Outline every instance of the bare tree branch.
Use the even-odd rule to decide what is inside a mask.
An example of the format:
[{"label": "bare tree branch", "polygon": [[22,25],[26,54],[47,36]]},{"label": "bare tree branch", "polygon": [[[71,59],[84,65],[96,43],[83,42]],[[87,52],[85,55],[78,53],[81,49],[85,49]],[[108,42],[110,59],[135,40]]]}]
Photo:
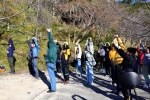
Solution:
[{"label": "bare tree branch", "polygon": [[130,22],[138,24],[147,28],[150,27],[145,25],[145,24],[138,22],[134,20],[129,19],[123,16],[121,16],[121,15],[118,11],[112,4],[111,2],[111,7],[115,10],[118,15],[119,15],[124,19]]},{"label": "bare tree branch", "polygon": [[36,1],[34,0],[33,0],[31,4],[30,5],[29,4],[27,8],[13,15],[1,18],[0,19],[1,20],[8,19],[16,16],[22,13],[30,8],[30,7],[34,6],[36,6],[32,4]]}]

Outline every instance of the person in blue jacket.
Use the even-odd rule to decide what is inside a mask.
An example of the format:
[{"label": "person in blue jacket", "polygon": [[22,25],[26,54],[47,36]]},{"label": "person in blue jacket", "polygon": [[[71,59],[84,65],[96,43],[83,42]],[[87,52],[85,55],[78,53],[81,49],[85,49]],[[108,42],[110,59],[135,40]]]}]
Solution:
[{"label": "person in blue jacket", "polygon": [[[32,39],[32,40],[31,44],[29,41],[28,43],[30,47],[31,45],[30,49],[31,49],[30,53],[31,51],[31,56],[30,54],[32,61],[32,65],[34,72],[34,76],[36,79],[40,79],[39,78],[38,65],[37,67],[38,63],[38,55],[40,48],[38,44],[37,40],[34,36]],[[29,40],[29,39],[28,38],[28,40]]]},{"label": "person in blue jacket", "polygon": [[8,61],[10,68],[10,72],[8,73],[13,74],[15,74],[15,59],[13,54],[15,49],[12,38],[11,37],[8,41],[8,46],[9,46],[7,51],[7,55]]},{"label": "person in blue jacket", "polygon": [[47,48],[48,46],[47,50],[47,54],[45,56],[44,54],[45,62],[47,65],[48,72],[50,79],[50,84],[48,92],[47,90],[48,93],[53,92],[57,91],[56,90],[56,79],[54,71],[55,65],[56,67],[57,53],[58,47],[54,42],[52,35],[52,33],[51,29],[47,29],[48,34],[48,38],[49,40],[47,44]]}]

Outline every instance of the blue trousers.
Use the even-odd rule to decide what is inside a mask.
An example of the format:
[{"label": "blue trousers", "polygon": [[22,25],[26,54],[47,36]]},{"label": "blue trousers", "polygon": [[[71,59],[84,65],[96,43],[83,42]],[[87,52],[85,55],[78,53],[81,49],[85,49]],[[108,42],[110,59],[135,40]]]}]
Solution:
[{"label": "blue trousers", "polygon": [[78,67],[80,70],[80,74],[82,77],[82,70],[81,65],[81,61],[82,60],[78,59],[76,65],[76,74],[78,74]]},{"label": "blue trousers", "polygon": [[34,76],[35,78],[39,78],[38,65],[37,67],[38,60],[39,59],[35,58],[33,59],[32,60],[32,65],[34,72]]},{"label": "blue trousers", "polygon": [[60,65],[60,61],[61,60],[57,59],[56,64],[56,69],[58,73],[62,73],[62,70]]},{"label": "blue trousers", "polygon": [[86,61],[86,75],[87,83],[89,84],[93,83],[94,76],[93,75],[93,67],[88,63],[90,62]]},{"label": "blue trousers", "polygon": [[50,80],[50,84],[51,90],[56,90],[56,79],[54,71],[55,65],[56,64],[51,63],[47,63],[48,75],[49,73]]}]

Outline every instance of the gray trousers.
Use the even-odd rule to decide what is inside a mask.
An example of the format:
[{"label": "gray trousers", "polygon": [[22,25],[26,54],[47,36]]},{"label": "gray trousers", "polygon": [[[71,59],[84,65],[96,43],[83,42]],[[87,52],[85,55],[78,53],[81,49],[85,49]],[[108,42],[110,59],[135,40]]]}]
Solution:
[{"label": "gray trousers", "polygon": [[150,84],[150,78],[148,72],[149,66],[144,66],[143,64],[142,68],[142,72],[145,79],[145,83],[148,85]]}]

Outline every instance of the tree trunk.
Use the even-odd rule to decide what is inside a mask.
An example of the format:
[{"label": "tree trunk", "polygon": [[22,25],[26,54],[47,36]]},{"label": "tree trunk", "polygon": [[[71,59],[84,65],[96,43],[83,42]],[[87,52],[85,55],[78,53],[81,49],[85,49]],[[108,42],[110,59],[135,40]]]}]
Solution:
[{"label": "tree trunk", "polygon": [[39,0],[38,0],[37,5],[38,3],[37,7],[37,11],[36,20],[36,30],[35,35],[37,38],[38,32],[38,22],[39,10]]}]

